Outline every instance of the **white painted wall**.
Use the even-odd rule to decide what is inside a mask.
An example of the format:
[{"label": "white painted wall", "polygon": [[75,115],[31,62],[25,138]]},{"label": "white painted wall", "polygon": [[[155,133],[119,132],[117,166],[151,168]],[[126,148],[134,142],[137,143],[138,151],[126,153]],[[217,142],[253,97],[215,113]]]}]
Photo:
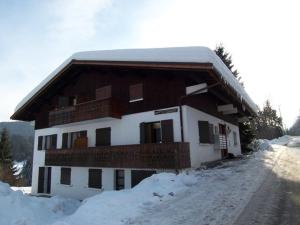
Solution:
[{"label": "white painted wall", "polygon": [[[101,119],[93,120],[36,130],[35,135],[32,186],[32,193],[37,195],[38,177],[38,167],[44,166],[45,158],[45,150],[39,151],[37,149],[38,136],[57,134],[57,149],[61,148],[62,144],[62,134],[66,132],[71,132],[87,130],[88,142],[89,147],[95,146],[95,131],[99,128],[111,127],[111,145],[117,145],[140,144],[140,130],[139,125],[143,122],[151,122],[169,119],[173,119],[174,139],[177,142],[181,141],[179,111],[171,113],[155,115],[153,110],[148,112],[138,113],[125,116],[120,119]],[[114,190],[114,168],[102,168],[102,190],[88,188],[88,168],[80,167],[72,167],[71,178],[71,185],[60,185],[60,167],[52,167],[52,172],[51,195],[61,195],[74,198],[83,199],[98,193],[103,190]],[[202,162],[213,161],[221,158],[220,150],[216,151],[211,144],[199,144],[198,120],[206,120],[215,125],[220,123],[224,124],[225,122],[217,118],[195,109],[188,106],[183,106],[183,121],[184,125],[185,141],[190,143],[190,150],[192,167],[199,167]],[[239,134],[238,127],[232,124],[226,123],[232,130],[237,132],[238,142],[238,146],[233,146],[233,132],[229,133],[228,143],[229,151],[236,155],[241,153],[239,141]],[[125,188],[131,188],[131,169],[125,169]]]},{"label": "white painted wall", "polygon": [[[230,123],[224,121],[220,119],[198,110],[188,106],[182,106],[183,115],[184,133],[184,138],[185,142],[189,142],[190,146],[191,164],[193,168],[199,167],[203,162],[207,162],[216,160],[221,159],[221,150],[214,150],[214,144],[205,144],[199,143],[199,139],[198,120],[208,121],[210,124],[214,124],[214,126],[218,126],[220,123],[230,127],[231,131],[228,137],[228,152],[232,153],[236,155],[240,155],[241,153],[240,143],[239,136],[239,131],[238,127]],[[233,143],[233,131],[237,132],[238,145],[234,146]]]},{"label": "white painted wall", "polygon": [[[100,128],[111,127],[111,145],[117,145],[140,144],[140,130],[139,125],[143,122],[148,122],[159,121],[169,119],[173,119],[174,139],[177,142],[181,140],[179,116],[179,112],[155,115],[154,111],[144,112],[123,116],[122,119],[115,119],[111,118],[92,120],[57,126],[50,128],[40,129],[35,131],[34,155],[33,164],[32,193],[37,195],[38,179],[38,168],[45,165],[45,150],[39,151],[37,150],[38,140],[38,136],[42,136],[54,134],[57,134],[57,148],[60,149],[62,145],[62,134],[68,132],[72,132],[84,130],[87,130],[88,144],[89,147],[94,147],[96,141],[95,139],[96,129]],[[89,196],[94,194],[96,190],[90,190],[87,188],[88,168],[80,168],[74,167],[74,173],[72,167],[72,174],[74,174],[74,183],[70,186],[60,185],[60,167],[53,167],[52,174],[53,181],[51,185],[52,194],[57,194],[72,197],[73,193],[77,196]],[[102,168],[103,172],[102,177],[103,190],[114,190],[114,170],[111,168]],[[131,188],[131,174],[130,169],[125,169],[125,188]]]}]

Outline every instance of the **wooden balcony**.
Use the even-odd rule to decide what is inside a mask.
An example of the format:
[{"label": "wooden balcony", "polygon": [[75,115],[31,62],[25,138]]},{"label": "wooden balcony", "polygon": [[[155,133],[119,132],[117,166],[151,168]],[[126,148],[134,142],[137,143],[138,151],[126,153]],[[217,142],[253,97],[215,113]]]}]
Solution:
[{"label": "wooden balcony", "polygon": [[59,125],[87,120],[102,118],[108,117],[115,118],[121,118],[121,111],[118,102],[111,98],[110,99],[100,100],[95,100],[79,104],[61,109],[54,110],[49,112],[49,126]]},{"label": "wooden balcony", "polygon": [[152,143],[146,144],[128,145],[114,146],[92,147],[81,149],[79,149],[47,150],[45,158],[45,165],[50,166],[65,166],[88,167],[99,167],[122,168],[140,168],[163,169],[181,169],[190,167],[190,162],[189,143],[179,143],[164,143],[160,144]]}]

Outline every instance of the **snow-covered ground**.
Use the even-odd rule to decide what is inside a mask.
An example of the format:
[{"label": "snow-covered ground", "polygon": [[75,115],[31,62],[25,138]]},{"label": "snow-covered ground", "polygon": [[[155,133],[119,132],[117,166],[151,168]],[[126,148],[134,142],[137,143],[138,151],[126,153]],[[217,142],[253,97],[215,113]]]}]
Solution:
[{"label": "snow-covered ground", "polygon": [[190,170],[177,175],[170,173],[160,173],[146,179],[133,189],[118,191],[108,191],[87,199],[80,203],[76,201],[59,197],[47,198],[39,198],[26,195],[20,190],[14,191],[6,184],[0,182],[0,224],[11,225],[106,225],[131,224],[230,224],[243,209],[253,194],[258,188],[268,173],[272,169],[281,153],[285,150],[286,146],[300,146],[300,138],[285,136],[276,140],[271,141],[261,140],[256,143],[256,147],[261,150],[241,160],[227,162],[216,168],[205,170]]}]

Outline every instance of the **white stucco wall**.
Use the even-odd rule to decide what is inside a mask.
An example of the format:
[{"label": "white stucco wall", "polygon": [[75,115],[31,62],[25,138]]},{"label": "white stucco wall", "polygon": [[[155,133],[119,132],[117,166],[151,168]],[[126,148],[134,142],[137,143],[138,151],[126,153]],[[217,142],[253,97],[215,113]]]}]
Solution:
[{"label": "white stucco wall", "polygon": [[[68,132],[74,132],[83,130],[87,130],[88,144],[89,147],[95,147],[95,135],[96,129],[100,128],[111,127],[111,145],[117,145],[140,144],[140,123],[158,121],[169,119],[173,119],[174,139],[177,142],[181,140],[179,116],[179,112],[155,115],[153,110],[148,112],[138,113],[125,116],[120,119],[115,119],[111,118],[92,120],[53,127],[51,128],[40,129],[35,131],[34,155],[33,164],[32,191],[33,194],[37,194],[38,180],[38,171],[39,167],[44,166],[45,160],[45,150],[39,151],[37,150],[38,140],[38,136],[42,136],[54,134],[57,134],[57,144],[58,152],[62,145],[62,134]],[[100,190],[94,190],[87,188],[88,168],[78,167],[72,167],[71,185],[60,185],[60,167],[52,167],[52,173],[51,194],[53,195],[57,194],[72,197],[73,193],[77,196],[90,196]],[[104,190],[114,190],[114,169],[110,168],[102,168],[102,184]],[[131,188],[131,173],[130,169],[125,169],[125,188]]]},{"label": "white stucco wall", "polygon": [[[199,135],[198,120],[207,121],[217,127],[220,124],[225,124],[230,127],[231,131],[228,137],[227,142],[228,148],[228,152],[232,153],[236,155],[240,155],[241,153],[240,143],[239,136],[239,130],[238,126],[232,124],[224,121],[220,119],[198,110],[188,106],[182,106],[183,115],[184,133],[184,138],[185,142],[190,142],[190,149],[191,163],[192,167],[196,168],[200,166],[202,162],[207,162],[216,160],[221,159],[221,150],[214,150],[214,144],[205,144],[199,143]],[[238,144],[234,147],[233,140],[233,130],[237,133]]]},{"label": "white stucco wall", "polygon": [[[62,145],[62,134],[66,132],[74,132],[83,130],[87,130],[88,142],[89,147],[95,147],[95,135],[96,129],[100,128],[111,127],[111,145],[117,145],[140,144],[140,123],[145,122],[151,122],[169,119],[173,119],[174,141],[181,142],[179,111],[177,112],[155,115],[153,111],[133,114],[121,117],[123,119],[103,119],[93,120],[41,129],[35,131],[34,155],[33,166],[32,193],[37,195],[38,177],[38,168],[45,165],[45,150],[39,151],[37,149],[38,136],[57,134],[57,144],[58,152]],[[212,124],[218,126],[219,123],[226,124],[233,131],[237,132],[238,142],[237,146],[233,146],[233,132],[230,133],[228,139],[228,150],[236,155],[241,153],[239,138],[239,131],[237,126],[230,124],[212,116],[188,106],[183,106],[183,118],[185,141],[190,143],[191,164],[194,168],[199,167],[202,162],[213,161],[221,158],[221,154],[220,150],[215,150],[212,144],[199,144],[198,120],[205,120]],[[115,181],[114,178],[115,175],[114,170],[117,168],[102,168],[102,190],[88,188],[88,168],[80,167],[72,167],[71,178],[71,185],[64,185],[60,184],[60,167],[52,167],[51,195],[61,195],[74,198],[83,199],[98,193],[103,190],[114,190]],[[125,169],[125,188],[131,188],[131,169]]]}]

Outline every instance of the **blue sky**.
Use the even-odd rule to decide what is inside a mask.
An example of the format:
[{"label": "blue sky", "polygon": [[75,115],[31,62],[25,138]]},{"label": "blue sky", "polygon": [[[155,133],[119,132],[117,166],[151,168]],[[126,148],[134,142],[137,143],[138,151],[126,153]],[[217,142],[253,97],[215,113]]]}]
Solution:
[{"label": "blue sky", "polygon": [[255,102],[260,106],[269,97],[277,110],[280,105],[284,121],[287,126],[291,125],[299,113],[300,105],[297,100],[299,79],[297,75],[300,48],[299,44],[300,36],[298,30],[300,18],[296,1],[259,0],[247,1],[230,0],[226,1],[218,0],[203,1],[199,0],[71,0],[63,0],[41,1],[36,0],[20,1],[14,0],[0,0],[0,74],[1,78],[0,89],[1,100],[0,111],[0,121],[7,121],[20,100],[54,69],[73,53],[78,51],[108,49],[150,47],[185,46],[206,46],[213,48],[221,41],[233,56],[233,61],[240,73],[245,84],[246,89]]}]

